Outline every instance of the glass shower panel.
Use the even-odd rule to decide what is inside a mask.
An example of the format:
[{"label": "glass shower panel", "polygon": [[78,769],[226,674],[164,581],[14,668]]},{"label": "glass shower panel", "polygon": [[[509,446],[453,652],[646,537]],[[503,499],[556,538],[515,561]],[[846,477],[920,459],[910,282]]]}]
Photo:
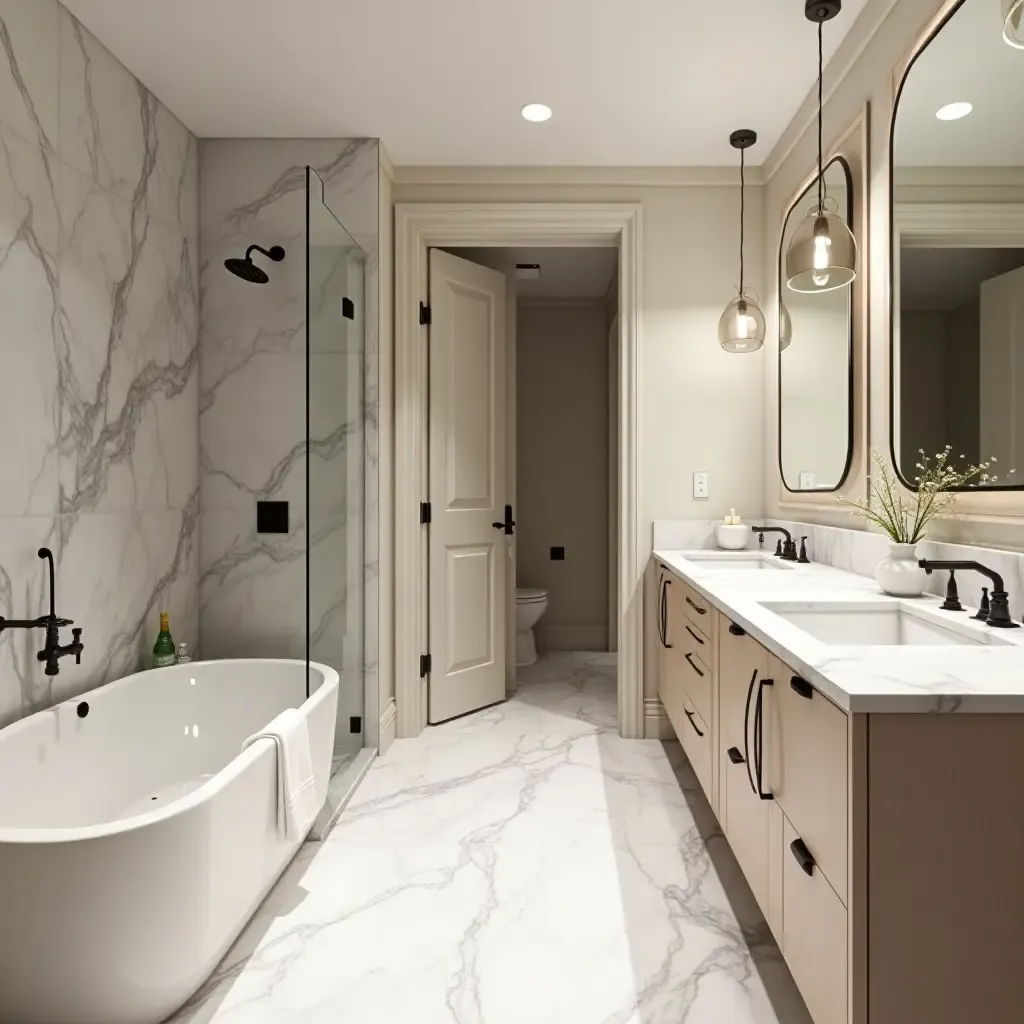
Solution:
[{"label": "glass shower panel", "polygon": [[307,574],[307,659],[333,667],[340,677],[335,745],[335,771],[346,765],[363,746],[364,710],[364,468],[365,254],[325,203],[323,181],[307,167],[307,491],[308,515]]}]

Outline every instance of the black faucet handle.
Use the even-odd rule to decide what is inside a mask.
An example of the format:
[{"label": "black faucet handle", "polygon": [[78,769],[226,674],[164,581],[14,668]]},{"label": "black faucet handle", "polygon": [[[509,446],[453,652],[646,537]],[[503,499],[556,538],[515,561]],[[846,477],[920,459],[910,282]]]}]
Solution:
[{"label": "black faucet handle", "polygon": [[972,618],[982,621],[987,621],[990,614],[990,610],[989,587],[982,587],[982,596],[978,611]]},{"label": "black faucet handle", "polygon": [[83,629],[79,627],[72,628],[73,642],[73,646],[75,650],[76,665],[80,665],[83,646],[81,640]]},{"label": "black faucet handle", "polygon": [[940,606],[943,610],[958,611],[963,611],[963,606],[959,599],[957,583],[955,577],[955,570],[951,569],[947,585],[945,602]]},{"label": "black faucet handle", "polygon": [[806,535],[801,537],[800,551],[798,559],[798,562],[802,564],[809,564],[810,560],[807,554],[806,543],[807,537]]},{"label": "black faucet handle", "polygon": [[775,554],[778,557],[782,557],[784,552],[783,551],[783,542],[781,538],[780,538],[777,543]]}]

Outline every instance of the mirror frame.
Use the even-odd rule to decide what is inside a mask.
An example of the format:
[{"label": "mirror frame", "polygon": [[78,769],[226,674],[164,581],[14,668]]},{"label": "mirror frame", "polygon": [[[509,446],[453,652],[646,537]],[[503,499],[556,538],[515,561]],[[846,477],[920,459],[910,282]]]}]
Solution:
[{"label": "mirror frame", "polygon": [[858,243],[858,274],[851,287],[850,412],[849,451],[845,473],[835,488],[803,491],[789,489],[782,474],[781,428],[781,355],[779,311],[785,284],[781,279],[784,233],[787,217],[817,177],[816,168],[806,175],[778,213],[778,271],[776,285],[775,319],[777,420],[775,434],[776,464],[779,483],[777,508],[791,510],[797,519],[809,511],[841,513],[833,498],[838,493],[860,497],[867,495],[869,447],[868,425],[869,307],[870,288],[869,185],[869,105],[865,104],[862,110],[825,152],[823,162],[826,167],[837,159],[842,161],[848,176],[850,216],[849,225]]},{"label": "mirror frame", "polygon": [[[1023,215],[1021,204],[990,204],[962,203],[944,204],[956,211],[955,224],[943,227],[939,222],[936,204],[907,204],[898,208],[895,199],[895,131],[900,99],[906,80],[920,56],[967,0],[945,0],[911,47],[892,72],[887,161],[888,180],[886,222],[889,236],[885,254],[887,261],[887,327],[881,376],[885,390],[887,440],[883,448],[901,489],[909,492],[909,485],[901,473],[896,453],[896,409],[895,386],[897,367],[894,357],[894,344],[897,332],[897,314],[899,251],[897,247],[901,231],[933,236],[938,240],[948,240],[957,235],[987,235],[993,244],[1011,245],[1014,232],[1019,237],[1020,217],[1007,215],[1011,207]],[[1024,517],[1024,484],[979,488],[958,488],[958,519],[1018,522]]]},{"label": "mirror frame", "polygon": [[[789,207],[783,219],[778,255],[777,310],[779,329],[777,388],[778,439],[777,450],[779,475],[784,489],[791,494],[811,494],[824,495],[837,493],[849,475],[854,455],[854,433],[855,425],[854,402],[855,391],[854,356],[856,311],[854,298],[855,282],[849,286],[848,355],[847,384],[848,388],[847,453],[841,476],[834,487],[805,489],[790,487],[786,481],[783,463],[783,375],[781,333],[783,296],[786,285],[783,279],[783,267],[786,254],[784,250],[786,228],[790,218],[807,195],[817,179],[817,173]],[[843,154],[837,154],[823,163],[824,173],[838,163],[846,179],[847,200],[845,211],[841,211],[847,224],[854,230],[854,179],[849,163]]]}]

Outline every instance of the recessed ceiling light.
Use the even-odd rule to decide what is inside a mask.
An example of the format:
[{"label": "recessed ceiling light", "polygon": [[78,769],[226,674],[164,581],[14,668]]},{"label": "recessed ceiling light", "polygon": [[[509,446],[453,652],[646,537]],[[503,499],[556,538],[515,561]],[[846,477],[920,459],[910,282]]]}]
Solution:
[{"label": "recessed ceiling light", "polygon": [[552,114],[552,110],[549,106],[539,103],[531,103],[524,106],[521,112],[524,119],[533,122],[544,122],[551,118]]},{"label": "recessed ceiling light", "polygon": [[973,105],[968,102],[955,102],[944,106],[936,112],[936,116],[939,120],[950,121],[961,119],[971,113],[973,109]]}]

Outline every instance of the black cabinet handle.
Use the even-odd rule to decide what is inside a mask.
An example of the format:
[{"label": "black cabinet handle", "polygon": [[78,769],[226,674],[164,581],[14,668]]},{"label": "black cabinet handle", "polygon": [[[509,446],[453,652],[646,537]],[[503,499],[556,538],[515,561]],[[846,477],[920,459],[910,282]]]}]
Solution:
[{"label": "black cabinet handle", "polygon": [[668,588],[672,583],[667,577],[664,582],[663,599],[662,598],[663,632],[664,638],[663,642],[665,649],[672,649],[674,645],[668,642],[668,617],[667,598]]},{"label": "black cabinet handle", "polygon": [[705,674],[696,664],[693,659],[690,653],[688,651],[685,655],[686,660],[690,666],[697,674],[703,678]]},{"label": "black cabinet handle", "polygon": [[746,635],[746,631],[740,626],[732,622],[729,626],[729,633],[737,637]]},{"label": "black cabinet handle", "polygon": [[701,615],[707,614],[707,609],[702,608],[698,605],[687,595],[686,600],[689,605]]},{"label": "black cabinet handle", "polygon": [[813,698],[814,690],[810,683],[798,676],[792,676],[790,685],[792,690],[802,697],[809,700]]},{"label": "black cabinet handle", "polygon": [[733,765],[736,765],[744,763],[744,757],[737,747],[734,746],[729,748],[726,753]]},{"label": "black cabinet handle", "polygon": [[665,612],[665,579],[664,574],[659,581],[658,596],[658,618],[657,623],[659,640],[662,646],[665,647],[665,632],[664,628]]},{"label": "black cabinet handle", "polygon": [[746,698],[743,727],[744,759],[746,763],[748,779],[752,792],[757,793],[750,762],[749,745],[749,716],[753,692],[757,677],[757,669],[755,669],[752,674]]},{"label": "black cabinet handle", "polygon": [[704,733],[700,730],[696,724],[694,714],[684,708],[684,711],[690,723],[699,737],[703,737]]},{"label": "black cabinet handle", "polygon": [[705,642],[698,633],[693,630],[689,625],[686,625],[686,629],[690,634],[699,644],[703,646]]},{"label": "black cabinet handle", "polygon": [[802,870],[809,876],[812,876],[816,862],[803,840],[798,838],[790,844],[790,849]]},{"label": "black cabinet handle", "polygon": [[755,750],[756,792],[761,800],[773,800],[773,794],[763,791],[763,699],[764,687],[774,685],[774,681],[770,679],[762,679],[759,684],[757,698],[755,704],[754,746]]}]

